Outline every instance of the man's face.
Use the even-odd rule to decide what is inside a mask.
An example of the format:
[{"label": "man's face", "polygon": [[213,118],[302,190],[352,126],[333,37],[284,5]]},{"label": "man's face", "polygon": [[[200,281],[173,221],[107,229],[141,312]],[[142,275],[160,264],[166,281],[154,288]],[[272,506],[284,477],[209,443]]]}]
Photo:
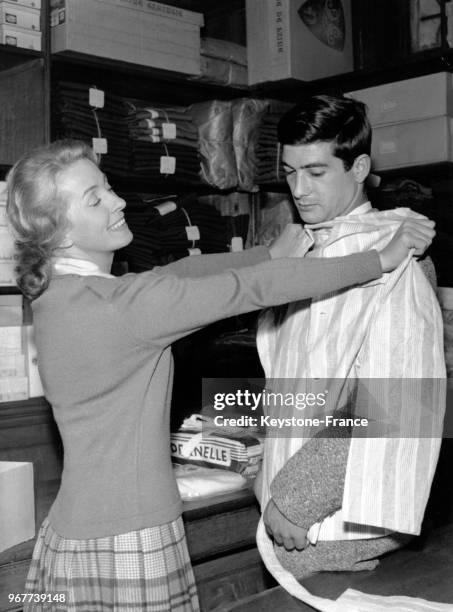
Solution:
[{"label": "man's face", "polygon": [[363,188],[356,180],[353,168],[346,172],[342,160],[332,154],[332,144],[328,142],[317,142],[312,144],[294,145],[284,145],[283,149],[282,160],[287,180],[300,216],[304,223],[311,224],[323,222],[345,214],[360,204],[359,192]]}]

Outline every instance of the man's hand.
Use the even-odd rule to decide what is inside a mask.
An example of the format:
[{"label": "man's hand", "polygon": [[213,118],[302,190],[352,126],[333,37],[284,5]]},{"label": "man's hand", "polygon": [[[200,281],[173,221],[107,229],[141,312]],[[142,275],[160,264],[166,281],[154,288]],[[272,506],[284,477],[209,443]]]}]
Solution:
[{"label": "man's hand", "polygon": [[390,272],[396,268],[407,256],[410,250],[414,248],[414,254],[418,256],[422,255],[431,243],[435,235],[434,227],[435,223],[427,218],[418,218],[416,219],[407,219],[403,221],[392,239],[389,243],[379,254],[382,270],[385,272]]},{"label": "man's hand", "polygon": [[272,499],[269,500],[263,515],[263,520],[269,535],[272,536],[276,543],[283,546],[286,550],[290,551],[294,549],[303,550],[308,545],[307,538],[307,531],[288,520],[280,511]]},{"label": "man's hand", "polygon": [[270,256],[273,259],[285,257],[293,257],[297,249],[300,245],[304,232],[302,226],[298,224],[293,224],[291,223],[286,226],[281,234],[274,241],[269,248]]}]

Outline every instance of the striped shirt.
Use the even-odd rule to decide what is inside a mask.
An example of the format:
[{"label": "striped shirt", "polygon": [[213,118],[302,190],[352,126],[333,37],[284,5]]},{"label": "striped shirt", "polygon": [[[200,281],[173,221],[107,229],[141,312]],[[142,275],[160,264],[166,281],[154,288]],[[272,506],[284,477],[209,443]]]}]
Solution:
[{"label": "striped shirt", "polygon": [[[342,509],[310,528],[308,535],[309,541],[379,537],[393,531],[419,534],[439,451],[445,405],[445,373],[442,319],[436,297],[418,264],[409,256],[397,269],[377,280],[345,290],[290,304],[279,311],[267,310],[261,318],[258,333],[258,349],[269,387],[291,393],[324,393],[329,399],[322,414],[328,414],[350,403],[360,386],[361,410],[373,409],[373,402],[386,413],[387,431],[398,429],[399,437],[353,437],[349,453]],[[306,227],[305,235],[295,256],[334,257],[385,246],[397,230],[404,217],[418,216],[407,208],[376,213],[367,202],[345,216],[324,223]],[[267,435],[263,466],[263,488],[261,502],[263,509],[270,496],[269,487],[274,477],[291,456],[298,451],[310,435],[310,429],[300,428],[290,436]],[[312,416],[309,411],[286,405],[272,408],[272,416]]]}]

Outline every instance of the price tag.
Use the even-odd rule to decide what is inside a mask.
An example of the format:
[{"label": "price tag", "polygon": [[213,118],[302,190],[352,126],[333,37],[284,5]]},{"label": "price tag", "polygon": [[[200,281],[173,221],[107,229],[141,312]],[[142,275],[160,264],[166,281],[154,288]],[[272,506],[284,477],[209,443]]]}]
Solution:
[{"label": "price tag", "polygon": [[170,123],[166,122],[168,123],[162,123],[162,130],[163,138],[166,140],[171,140],[176,138],[176,124],[174,123]]},{"label": "price tag", "polygon": [[96,88],[89,88],[89,106],[96,108],[103,108],[105,103],[105,96],[104,91]]},{"label": "price tag", "polygon": [[188,239],[193,241],[200,240],[200,232],[198,226],[197,226],[191,225],[193,226],[187,226],[185,227],[187,236]]},{"label": "price tag", "polygon": [[201,255],[201,250],[198,248],[188,248],[189,256]]},{"label": "price tag", "polygon": [[103,138],[92,138],[92,145],[93,151],[97,154],[106,154],[108,150],[107,139]]},{"label": "price tag", "polygon": [[175,174],[176,166],[176,158],[172,156],[161,156],[160,159],[160,173],[163,174]]},{"label": "price tag", "polygon": [[155,206],[155,208],[159,213],[162,216],[174,211],[177,210],[177,206],[175,202],[171,201],[168,201]]},{"label": "price tag", "polygon": [[243,251],[244,247],[243,246],[243,241],[242,237],[232,237],[231,244],[231,251],[234,252]]}]

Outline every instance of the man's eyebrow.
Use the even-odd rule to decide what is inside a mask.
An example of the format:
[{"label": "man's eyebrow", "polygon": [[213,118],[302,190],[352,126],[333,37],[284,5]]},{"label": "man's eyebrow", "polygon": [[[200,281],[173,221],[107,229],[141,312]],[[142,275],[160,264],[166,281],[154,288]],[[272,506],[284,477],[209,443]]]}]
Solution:
[{"label": "man's eyebrow", "polygon": [[308,164],[302,165],[297,168],[292,167],[292,166],[284,161],[282,161],[282,164],[288,168],[292,169],[293,170],[301,169],[318,168],[327,168],[328,164],[327,163],[319,162],[313,162]]}]

